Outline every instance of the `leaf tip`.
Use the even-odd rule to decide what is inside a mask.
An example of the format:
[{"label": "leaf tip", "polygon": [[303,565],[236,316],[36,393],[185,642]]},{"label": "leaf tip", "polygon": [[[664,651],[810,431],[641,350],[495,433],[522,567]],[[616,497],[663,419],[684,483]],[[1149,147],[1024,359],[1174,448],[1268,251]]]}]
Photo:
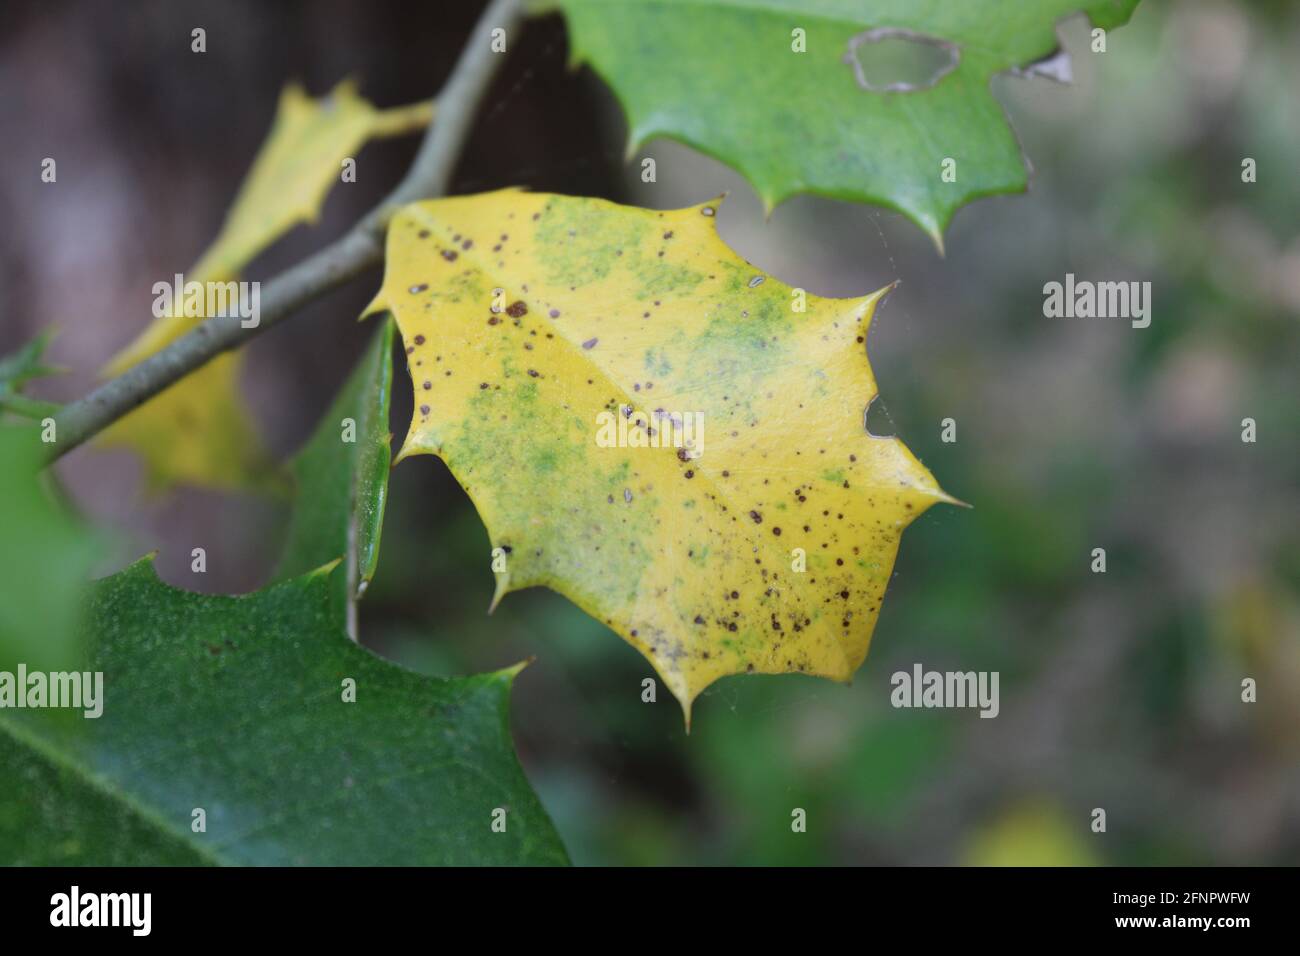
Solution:
[{"label": "leaf tip", "polygon": [[869,331],[877,311],[889,297],[903,282],[897,278],[889,284],[867,295],[861,302],[859,306],[864,328]]},{"label": "leaf tip", "polygon": [[926,231],[934,244],[938,255],[941,259],[946,258],[946,252],[943,233],[941,229],[927,229]]},{"label": "leaf tip", "polygon": [[50,323],[37,333],[29,344],[35,358],[40,358],[44,352],[61,333],[61,327]]},{"label": "leaf tip", "polygon": [[306,573],[303,578],[311,579],[328,576],[342,562],[342,558],[338,557]]},{"label": "leaf tip", "polygon": [[537,660],[536,655],[531,655],[526,658],[514,664],[496,671],[496,674],[500,676],[505,677],[508,682],[512,682],[520,673]]},{"label": "leaf tip", "polygon": [[116,573],[97,579],[101,581],[107,581],[122,577],[128,577],[137,574],[151,583],[163,584],[157,573],[156,562],[159,552],[157,548],[144,554]]},{"label": "leaf tip", "polygon": [[720,207],[730,195],[730,191],[726,190],[709,200],[675,211],[680,215],[699,214],[710,221],[704,228],[716,237],[718,236],[717,227],[717,217]]},{"label": "leaf tip", "polygon": [[376,315],[383,313],[391,312],[385,293],[385,289],[381,287],[380,291],[376,295],[374,299],[363,309],[358,318],[358,321],[364,321]]},{"label": "leaf tip", "polygon": [[642,140],[634,129],[629,128],[628,135],[625,145],[623,160],[624,164],[630,164],[634,159],[642,144]]},{"label": "leaf tip", "polygon": [[688,678],[683,678],[679,674],[677,680],[673,680],[667,672],[659,668],[658,664],[652,659],[650,660],[681,708],[685,733],[689,737],[691,729],[693,706],[694,701],[708,683],[700,686],[692,686],[693,682]]},{"label": "leaf tip", "polygon": [[921,465],[923,472],[919,479],[908,487],[913,494],[918,507],[909,517],[907,523],[919,516],[935,504],[947,504],[965,508],[973,508],[970,504],[949,494],[940,487],[927,468]]},{"label": "leaf tip", "polygon": [[503,598],[510,590],[509,576],[508,572],[496,573],[495,590],[487,612],[489,615],[493,614]]},{"label": "leaf tip", "polygon": [[415,429],[413,425],[397,454],[392,460],[390,470],[395,467],[407,458],[428,453],[426,449],[421,447],[415,439]]},{"label": "leaf tip", "polygon": [[938,502],[973,510],[973,505],[963,500],[957,498],[951,495],[939,488],[934,496]]}]

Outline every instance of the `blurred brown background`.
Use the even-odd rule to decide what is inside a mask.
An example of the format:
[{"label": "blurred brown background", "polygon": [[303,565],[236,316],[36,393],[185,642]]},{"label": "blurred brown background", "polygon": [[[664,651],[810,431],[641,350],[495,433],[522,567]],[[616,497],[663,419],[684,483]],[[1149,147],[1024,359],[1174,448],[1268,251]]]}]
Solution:
[{"label": "blurred brown background", "polygon": [[[899,434],[970,511],[934,508],[907,532],[869,658],[852,688],[796,676],[729,678],[700,699],[689,739],[674,701],[640,702],[648,664],[612,634],[552,593],[513,594],[491,618],[487,535],[440,461],[416,458],[395,469],[378,575],[362,609],[363,640],[381,654],[438,675],[494,668],[537,655],[518,683],[513,716],[522,759],[577,862],[650,863],[854,862],[1300,863],[1300,555],[1297,372],[1300,356],[1300,7],[1291,3],[1144,0],[1132,22],[1093,55],[1082,18],[1061,23],[1076,83],[1004,78],[993,81],[1036,170],[1029,195],[982,200],[957,214],[941,260],[918,229],[894,213],[801,197],[765,221],[753,191],[727,168],[670,142],[650,143],[659,182],[645,185],[623,158],[624,125],[610,94],[588,70],[570,71],[562,21],[531,20],[492,90],[454,183],[460,193],[514,184],[660,207],[682,206],[731,190],[719,219],[724,238],[763,269],[818,294],[851,296],[903,279],[873,327],[869,345],[880,390],[871,430]],[[149,321],[152,283],[188,267],[213,235],[270,122],[281,86],[299,78],[318,96],[347,74],[381,107],[413,102],[436,92],[478,11],[478,4],[151,2],[6,3],[0,21],[0,353],[52,324],[62,329],[51,356],[72,371],[33,390],[58,401],[84,394],[99,367]],[[156,547],[164,579],[197,590],[244,592],[263,584],[283,539],[283,502],[189,490],[149,499],[130,454],[82,449],[60,464],[60,473],[85,512],[121,533],[117,563]],[[252,343],[243,388],[267,444],[282,457],[304,440],[367,339],[355,318],[379,282],[374,272]],[[335,188],[319,225],[297,230],[257,261],[248,278],[267,278],[347,227],[399,178],[416,145],[414,138],[373,143],[360,154],[358,183]],[[928,668],[1001,671],[1002,715],[891,709],[889,675],[919,660]],[[1042,285],[1065,277],[1152,281],[1153,324],[1043,318]],[[410,388],[401,370],[392,430],[404,434]],[[44,156],[58,159],[57,185],[38,182]],[[189,573],[193,546],[207,548],[208,574]],[[808,833],[790,833],[791,808],[808,810]],[[1088,571],[1093,547],[1107,548],[1107,574]],[[208,53],[190,53],[192,27],[207,29]],[[1258,680],[1259,703],[1240,702],[1242,678]],[[1091,808],[1107,809],[1108,833],[1089,831]],[[1241,183],[1242,158],[1257,160],[1258,183]],[[1258,421],[1258,443],[1239,440],[1245,416]],[[939,442],[943,418],[957,420],[957,443]]]}]

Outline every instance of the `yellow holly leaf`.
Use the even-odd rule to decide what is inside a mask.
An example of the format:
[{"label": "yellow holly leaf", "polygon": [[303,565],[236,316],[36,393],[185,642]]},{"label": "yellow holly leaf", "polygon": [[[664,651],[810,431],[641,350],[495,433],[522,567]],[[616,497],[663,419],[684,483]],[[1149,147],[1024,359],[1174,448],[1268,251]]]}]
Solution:
[{"label": "yellow holly leaf", "polygon": [[178,482],[224,490],[275,487],[269,455],[265,451],[239,392],[240,354],[224,353],[102,432],[97,441],[104,447],[130,447],[142,457],[148,488],[156,493]]},{"label": "yellow holly leaf", "polygon": [[415,391],[415,415],[400,456],[437,454],[474,500],[496,550],[497,596],[532,585],[551,587],[612,628],[647,657],[685,709],[712,681],[729,674],[799,672],[848,681],[865,657],[903,528],[936,501],[952,501],[899,440],[868,435],[863,413],[877,391],[863,343],[874,308],[888,289],[858,299],[825,299],[790,288],[741,261],[715,234],[716,203],[661,213],[603,201],[507,191],[407,205],[389,225],[384,286],[366,314],[389,310],[399,323]]},{"label": "yellow holly leaf", "polygon": [[[315,222],[330,186],[340,181],[344,164],[370,139],[414,131],[429,123],[433,106],[427,103],[381,111],[359,96],[353,83],[345,80],[323,99],[311,99],[300,86],[290,85],[282,93],[274,123],[216,239],[184,278],[185,284],[234,282],[252,259],[299,223]],[[156,489],[178,482],[228,489],[261,485],[268,481],[269,463],[238,390],[242,356],[229,352],[182,380],[100,434],[100,444],[132,447],[144,457],[150,485]],[[173,309],[160,316],[106,366],[105,375],[115,376],[160,350],[207,319],[206,314],[186,315],[183,309]]]}]

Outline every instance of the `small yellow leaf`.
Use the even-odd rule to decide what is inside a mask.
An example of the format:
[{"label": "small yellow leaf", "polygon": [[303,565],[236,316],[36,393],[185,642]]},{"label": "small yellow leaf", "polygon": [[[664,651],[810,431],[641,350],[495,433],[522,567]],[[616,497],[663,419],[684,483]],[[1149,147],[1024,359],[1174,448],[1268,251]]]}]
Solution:
[{"label": "small yellow leaf", "polygon": [[507,191],[407,205],[390,224],[384,285],[368,312],[390,310],[399,322],[415,392],[415,415],[401,455],[439,455],[473,500],[505,562],[497,574],[497,596],[528,586],[550,586],[611,627],[649,659],[689,716],[692,700],[714,680],[729,674],[799,672],[848,681],[864,659],[904,527],[936,501],[952,501],[899,440],[868,435],[863,413],[876,391],[864,343],[873,310],[887,289],[862,298],[839,300],[801,294],[741,261],[716,235],[714,203],[664,213],[620,206],[606,201]]},{"label": "small yellow leaf", "polygon": [[[265,451],[241,395],[239,379],[243,357],[239,352],[223,353],[113,424],[98,436],[95,442],[102,447],[126,447],[136,451],[144,462],[147,487],[155,493],[179,482],[223,490],[275,487],[275,479],[269,454]],[[156,319],[135,342],[105,368],[105,376],[117,375],[160,349],[204,320],[200,317],[187,317],[171,312]],[[200,273],[189,273],[185,281],[220,281]]]},{"label": "small yellow leaf", "polygon": [[178,481],[223,490],[276,487],[270,464],[239,393],[240,355],[227,353],[218,356],[159,397],[138,408],[105,431],[99,440],[105,446],[127,446],[137,451],[143,458],[147,487],[155,493]]},{"label": "small yellow leaf", "polygon": [[360,96],[353,81],[343,81],[327,96],[319,100],[310,98],[300,86],[292,85],[283,90],[273,127],[236,199],[219,236],[194,269],[195,273],[238,274],[255,256],[298,223],[315,223],[330,187],[341,180],[343,161],[354,158],[368,139],[414,131],[427,124],[433,113],[430,103],[381,112]]},{"label": "small yellow leaf", "polygon": [[[428,123],[434,109],[427,103],[381,111],[359,96],[353,83],[345,80],[320,101],[311,98],[297,85],[288,86],[282,94],[274,123],[216,239],[183,280],[203,284],[236,281],[249,262],[297,224],[315,222],[331,185],[341,181],[344,162],[354,157],[368,139],[415,131]],[[231,489],[265,484],[270,464],[239,394],[240,355],[226,354],[182,380],[105,431],[98,439],[103,446],[123,445],[136,449],[145,460],[151,487],[158,489],[176,482]],[[199,325],[207,316],[187,316],[175,310],[159,317],[105,367],[106,376],[118,375]]]}]

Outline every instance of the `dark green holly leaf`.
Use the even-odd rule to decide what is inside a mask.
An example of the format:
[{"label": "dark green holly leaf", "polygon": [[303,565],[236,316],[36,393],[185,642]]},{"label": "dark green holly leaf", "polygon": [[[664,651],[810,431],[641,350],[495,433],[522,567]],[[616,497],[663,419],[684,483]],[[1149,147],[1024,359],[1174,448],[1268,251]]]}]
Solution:
[{"label": "dark green holly leaf", "polygon": [[[925,3],[909,0],[554,0],[567,16],[575,62],[588,62],[611,86],[628,114],[630,153],[656,136],[674,138],[729,164],[749,179],[769,209],[794,194],[807,193],[892,207],[918,223],[942,249],[942,235],[956,209],[980,196],[1025,190],[1028,180],[1017,140],[989,87],[994,74],[1029,67],[1057,50],[1056,21],[1084,10],[1098,28],[1110,29],[1126,23],[1138,0],[954,0]],[[888,72],[933,55],[937,62],[915,76]]]},{"label": "dark green holly leaf", "polygon": [[98,718],[82,718],[83,709],[0,709],[0,766],[5,767],[5,787],[0,792],[0,864],[102,864],[187,863],[360,865],[564,863],[566,855],[553,827],[528,785],[511,747],[507,709],[514,669],[460,679],[426,678],[385,662],[350,641],[334,621],[329,568],[241,597],[208,596],[177,590],[160,582],[147,559],[95,585],[88,615],[85,673],[103,673]]}]

